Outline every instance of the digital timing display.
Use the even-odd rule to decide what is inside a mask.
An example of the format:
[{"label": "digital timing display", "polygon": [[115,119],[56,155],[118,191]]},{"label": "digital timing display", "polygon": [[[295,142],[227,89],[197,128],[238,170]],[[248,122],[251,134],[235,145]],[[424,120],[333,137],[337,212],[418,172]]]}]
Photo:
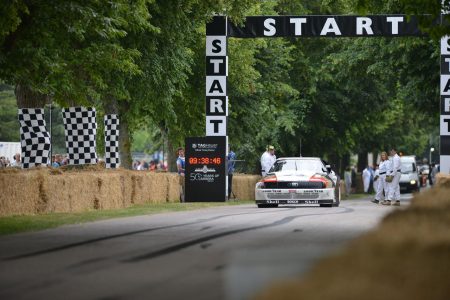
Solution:
[{"label": "digital timing display", "polygon": [[189,160],[189,164],[194,165],[209,165],[207,164],[214,165],[219,165],[223,163],[223,159],[220,157],[190,157]]},{"label": "digital timing display", "polygon": [[226,167],[227,163],[226,156],[226,136],[208,136],[204,137],[186,137],[185,152],[185,202],[224,202],[226,199]]}]

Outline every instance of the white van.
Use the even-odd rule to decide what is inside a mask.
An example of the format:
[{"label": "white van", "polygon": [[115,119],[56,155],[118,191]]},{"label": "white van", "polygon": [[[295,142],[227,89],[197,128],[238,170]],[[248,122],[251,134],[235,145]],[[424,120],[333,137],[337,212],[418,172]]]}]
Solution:
[{"label": "white van", "polygon": [[400,160],[401,160],[401,167],[400,190],[401,192],[405,192],[420,191],[420,183],[418,171],[415,156],[402,156]]}]

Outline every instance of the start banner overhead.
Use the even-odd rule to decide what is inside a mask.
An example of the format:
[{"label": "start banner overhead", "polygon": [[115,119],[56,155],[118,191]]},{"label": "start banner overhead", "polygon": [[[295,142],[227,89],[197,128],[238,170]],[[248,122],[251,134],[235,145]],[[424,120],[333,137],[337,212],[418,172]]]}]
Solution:
[{"label": "start banner overhead", "polygon": [[[251,16],[246,18],[242,25],[237,25],[230,22],[226,16],[214,16],[206,27],[206,105],[206,136],[227,136],[228,101],[229,102],[227,90],[228,62],[227,42],[229,37],[240,38],[291,37],[293,38],[320,37],[338,38],[343,37],[383,37],[424,36],[425,34],[420,31],[417,17],[402,15],[369,15],[365,16],[345,15],[306,15],[304,16]],[[449,37],[443,37],[441,43],[441,83],[440,160],[441,172],[450,173],[450,41]],[[437,23],[442,22],[436,19]]]},{"label": "start banner overhead", "polygon": [[243,26],[238,26],[228,22],[227,36],[231,37],[244,38],[269,37],[353,37],[363,36],[367,37],[374,36],[418,36],[423,35],[420,31],[415,17],[408,18],[406,15],[378,15],[358,16],[309,15],[305,16],[261,16],[247,17]]}]

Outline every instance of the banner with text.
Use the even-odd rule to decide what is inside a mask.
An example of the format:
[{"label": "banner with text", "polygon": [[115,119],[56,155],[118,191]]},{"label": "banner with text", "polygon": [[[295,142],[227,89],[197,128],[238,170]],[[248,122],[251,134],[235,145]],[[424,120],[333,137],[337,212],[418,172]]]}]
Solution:
[{"label": "banner with text", "polygon": [[383,36],[387,37],[392,36],[418,36],[423,35],[419,29],[417,19],[413,16],[409,18],[405,15],[374,15],[362,16],[310,15],[305,16],[254,16],[246,18],[243,26],[235,25],[228,21],[228,37],[246,38],[269,37],[360,37]]},{"label": "banner with text", "polygon": [[449,175],[450,171],[450,43],[449,45],[450,40],[448,36],[446,36],[441,39],[441,68],[440,91],[441,96],[440,103],[440,110],[441,114],[440,119],[440,171]]}]

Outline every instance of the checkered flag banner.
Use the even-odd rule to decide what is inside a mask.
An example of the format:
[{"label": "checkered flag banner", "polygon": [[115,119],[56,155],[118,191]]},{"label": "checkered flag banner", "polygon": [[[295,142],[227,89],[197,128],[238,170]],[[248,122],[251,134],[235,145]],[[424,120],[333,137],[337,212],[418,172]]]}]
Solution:
[{"label": "checkered flag banner", "polygon": [[22,168],[28,168],[41,165],[47,166],[49,154],[51,146],[49,134],[46,129],[46,124],[44,116],[44,108],[27,108],[18,110],[18,117],[20,126],[20,130],[22,159]]},{"label": "checkered flag banner", "polygon": [[95,108],[75,107],[69,107],[62,110],[64,126],[65,128],[65,138],[67,151],[69,158],[69,164],[73,165],[96,164],[98,161],[96,151],[96,133],[97,129],[96,118],[96,112]]},{"label": "checkered flag banner", "polygon": [[119,165],[119,118],[117,114],[109,114],[104,116],[105,134],[105,160],[106,168],[117,168]]}]

